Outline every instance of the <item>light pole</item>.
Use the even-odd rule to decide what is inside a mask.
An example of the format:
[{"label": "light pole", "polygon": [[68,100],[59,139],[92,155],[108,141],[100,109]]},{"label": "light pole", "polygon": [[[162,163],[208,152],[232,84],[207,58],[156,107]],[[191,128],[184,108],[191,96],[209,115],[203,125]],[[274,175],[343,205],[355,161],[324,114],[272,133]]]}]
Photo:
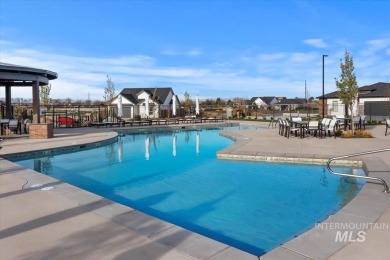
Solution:
[{"label": "light pole", "polygon": [[325,57],[328,57],[328,55],[322,55],[322,104],[323,102],[322,107],[322,115],[324,119],[325,113],[325,107],[324,90],[324,61]]}]

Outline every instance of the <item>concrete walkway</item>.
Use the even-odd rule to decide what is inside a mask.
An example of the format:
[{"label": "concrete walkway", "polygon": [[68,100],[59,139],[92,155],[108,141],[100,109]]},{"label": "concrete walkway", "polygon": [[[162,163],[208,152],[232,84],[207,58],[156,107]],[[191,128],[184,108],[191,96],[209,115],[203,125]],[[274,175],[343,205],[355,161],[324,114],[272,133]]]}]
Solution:
[{"label": "concrete walkway", "polygon": [[[231,247],[154,218],[132,209],[115,203],[52,178],[21,167],[4,159],[0,159],[0,259],[165,259],[256,259],[258,258]],[[333,138],[319,139],[311,137],[303,139],[293,137],[289,139],[279,136],[276,129],[232,131],[228,134],[241,140],[225,150],[226,154],[258,156],[276,156],[314,158],[328,158],[332,156],[390,147],[390,136],[385,137],[383,125],[370,128],[376,138],[370,139],[349,139]],[[367,231],[364,242],[347,243],[335,246],[337,250],[329,256],[328,249],[334,247],[334,237],[324,243],[325,250],[319,245],[310,245],[317,242],[312,236],[304,234],[293,241],[272,251],[260,259],[388,259],[390,254],[390,230],[371,229]],[[0,157],[3,155],[37,151],[60,147],[76,149],[81,145],[94,143],[107,142],[116,137],[114,130],[123,130],[123,128],[85,128],[55,129],[55,138],[44,140],[31,140],[25,137],[7,139],[1,143]],[[381,192],[382,185],[369,184],[367,191],[361,192],[365,202],[373,205],[376,214],[366,216],[368,220],[378,223],[390,223],[390,195]],[[368,163],[377,167],[377,172],[384,173],[389,184],[390,152],[369,156]],[[345,216],[354,220],[358,217],[351,212],[353,204]],[[377,196],[378,201],[369,201],[370,195]],[[314,248],[320,252],[317,256],[309,251]],[[306,243],[306,249],[300,247]],[[35,187],[36,183],[44,186]]]}]

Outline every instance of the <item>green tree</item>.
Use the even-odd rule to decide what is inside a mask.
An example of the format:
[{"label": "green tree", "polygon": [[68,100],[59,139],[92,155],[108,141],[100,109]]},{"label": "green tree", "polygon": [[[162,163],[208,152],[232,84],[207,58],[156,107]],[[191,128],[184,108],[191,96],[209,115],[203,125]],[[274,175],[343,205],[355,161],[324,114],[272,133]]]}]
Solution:
[{"label": "green tree", "polygon": [[112,100],[114,98],[115,94],[115,86],[110,77],[107,74],[107,84],[104,90],[104,99],[106,102]]},{"label": "green tree", "polygon": [[51,84],[47,85],[44,85],[40,86],[40,101],[41,105],[47,106],[48,105],[50,100],[49,97],[51,89]]},{"label": "green tree", "polygon": [[336,85],[338,89],[337,97],[348,107],[351,112],[351,127],[352,135],[354,132],[354,126],[353,121],[354,113],[353,109],[357,101],[358,93],[358,89],[356,77],[354,71],[353,58],[349,54],[347,50],[345,51],[344,64],[342,58],[340,64],[341,74],[338,80],[336,78]]}]

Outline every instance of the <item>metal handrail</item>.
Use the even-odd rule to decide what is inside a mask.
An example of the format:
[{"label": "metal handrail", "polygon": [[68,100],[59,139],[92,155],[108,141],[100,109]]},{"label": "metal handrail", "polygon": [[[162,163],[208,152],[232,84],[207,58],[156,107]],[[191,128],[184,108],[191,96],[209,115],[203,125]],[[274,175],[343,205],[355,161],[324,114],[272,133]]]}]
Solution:
[{"label": "metal handrail", "polygon": [[327,167],[329,172],[336,175],[345,176],[350,177],[367,179],[379,181],[384,185],[384,191],[385,193],[389,193],[389,188],[385,181],[383,179],[375,177],[363,176],[334,172],[330,167],[330,163],[334,160],[345,158],[353,157],[363,155],[383,152],[390,151],[390,148],[384,148],[386,149],[382,149],[364,152],[346,155],[330,158],[327,163]]}]

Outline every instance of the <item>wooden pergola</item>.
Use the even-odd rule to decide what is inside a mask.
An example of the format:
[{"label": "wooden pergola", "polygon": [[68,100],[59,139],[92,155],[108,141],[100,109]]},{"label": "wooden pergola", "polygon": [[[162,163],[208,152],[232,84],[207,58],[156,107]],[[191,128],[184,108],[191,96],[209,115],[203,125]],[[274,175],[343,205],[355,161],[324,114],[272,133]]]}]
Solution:
[{"label": "wooden pergola", "polygon": [[12,115],[11,94],[11,87],[32,87],[33,118],[33,123],[40,123],[40,94],[39,96],[40,86],[49,85],[49,80],[53,80],[58,78],[58,74],[54,72],[46,70],[22,66],[4,63],[0,63],[0,87],[5,87],[5,117],[10,119]]}]

